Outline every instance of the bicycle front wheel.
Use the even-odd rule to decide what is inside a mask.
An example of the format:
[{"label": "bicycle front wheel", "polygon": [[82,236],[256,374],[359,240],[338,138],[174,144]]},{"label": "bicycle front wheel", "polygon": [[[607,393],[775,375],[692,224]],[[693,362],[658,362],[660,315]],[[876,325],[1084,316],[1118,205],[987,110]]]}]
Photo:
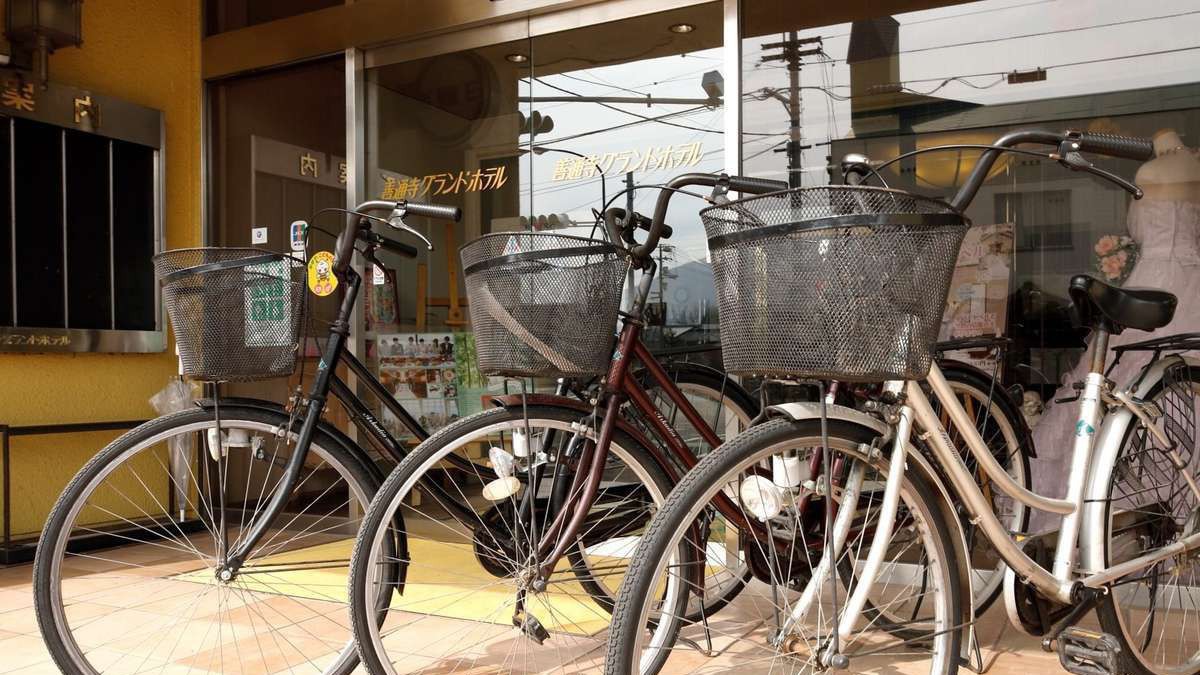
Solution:
[{"label": "bicycle front wheel", "polygon": [[[819,420],[796,422],[776,419],[748,430],[704,459],[675,489],[646,533],[618,595],[606,665],[607,674],[693,672],[698,666],[714,672],[817,672],[827,669],[819,663],[840,618],[833,608],[843,609],[848,589],[857,586],[856,577],[875,538],[888,465],[861,454],[876,437],[868,429],[830,420],[829,439],[834,458],[834,504],[828,505],[820,495],[802,488],[777,494],[778,500],[760,498],[767,487],[762,468],[786,457],[805,465],[822,444]],[[900,489],[900,505],[882,564],[867,595],[869,604],[905,618],[905,630],[916,638],[897,638],[892,627],[880,628],[870,612],[858,619],[853,633],[839,648],[854,673],[891,668],[900,660],[936,675],[951,675],[956,671],[962,614],[958,556],[943,509],[926,479],[910,466]],[[720,494],[734,497],[742,519],[763,524],[744,544],[745,555],[755,559],[753,580],[718,616],[693,624],[677,612],[689,594],[703,592],[695,580],[711,575],[711,567],[724,565],[723,557],[708,554],[712,542],[696,543],[696,522]],[[851,510],[852,519],[836,565],[855,571],[852,575],[825,574],[825,583],[806,593],[824,552],[825,507]],[[852,492],[840,489],[849,480],[860,487]],[[805,612],[796,610],[806,594],[809,600]],[[762,510],[768,501],[780,507],[776,512]]]},{"label": "bicycle front wheel", "polygon": [[[574,481],[583,460],[595,450],[597,431],[577,409],[531,405],[492,409],[464,418],[422,443],[389,476],[369,510],[355,548],[350,582],[351,616],[363,663],[374,673],[429,672],[558,672],[598,666],[611,616],[602,598],[614,597],[646,525],[671,488],[667,476],[644,448],[625,432],[615,433],[595,500],[572,547],[571,560],[564,556],[544,582],[535,578],[540,559],[535,544],[554,523],[558,507],[573,508],[581,491]],[[489,455],[515,454],[514,481],[505,483],[493,473],[463,470],[444,461],[452,455]],[[395,582],[388,581],[374,570],[381,565],[397,565],[400,571]],[[564,501],[553,498],[564,481],[571,486]],[[396,541],[396,553],[390,556],[384,548]],[[591,588],[579,583],[583,573]]]},{"label": "bicycle front wheel", "polygon": [[190,669],[205,672],[273,673],[280,671],[348,674],[357,663],[346,615],[344,584],[353,534],[379,483],[367,465],[326,433],[316,433],[296,489],[270,530],[236,573],[222,577],[222,557],[250,527],[279,486],[282,469],[294,451],[295,433],[289,434],[287,415],[232,406],[221,409],[220,442],[212,409],[187,410],[148,422],[111,443],[82,468],[53,507],[38,546],[33,579],[37,620],[48,649],[62,673],[85,675]]}]

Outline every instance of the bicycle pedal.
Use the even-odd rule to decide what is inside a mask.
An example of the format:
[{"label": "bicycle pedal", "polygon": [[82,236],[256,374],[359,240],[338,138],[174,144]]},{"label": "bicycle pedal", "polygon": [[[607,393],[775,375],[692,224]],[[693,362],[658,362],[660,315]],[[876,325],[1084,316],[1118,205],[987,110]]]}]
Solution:
[{"label": "bicycle pedal", "polygon": [[1057,640],[1057,650],[1061,666],[1069,672],[1079,675],[1122,675],[1119,664],[1120,642],[1112,635],[1073,627],[1065,630]]},{"label": "bicycle pedal", "polygon": [[519,619],[515,616],[513,620],[514,625],[518,627],[524,635],[535,641],[538,645],[542,645],[550,636],[549,632],[545,629],[538,619],[530,614],[524,613],[523,617]]}]

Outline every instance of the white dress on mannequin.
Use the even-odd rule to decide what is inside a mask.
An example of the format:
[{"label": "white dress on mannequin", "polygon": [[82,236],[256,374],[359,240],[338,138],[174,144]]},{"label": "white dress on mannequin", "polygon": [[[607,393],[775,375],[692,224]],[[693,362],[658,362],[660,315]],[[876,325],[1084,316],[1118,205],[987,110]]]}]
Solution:
[{"label": "white dress on mannequin", "polygon": [[[1145,191],[1145,197],[1131,204],[1128,221],[1129,234],[1141,247],[1135,267],[1122,286],[1162,289],[1175,294],[1179,302],[1172,323],[1152,333],[1130,329],[1111,337],[1109,347],[1179,333],[1200,332],[1200,159],[1184,146],[1175,131],[1162,131],[1154,137],[1156,157],[1140,169],[1135,180]],[[1078,401],[1049,405],[1032,432],[1037,454],[1032,467],[1035,492],[1060,498],[1065,495]],[[1127,353],[1109,376],[1119,386],[1125,386],[1147,361],[1149,354]],[[1063,377],[1056,398],[1074,395],[1072,383],[1084,380],[1089,360],[1083,358]],[[1034,511],[1031,530],[1040,531],[1058,526],[1058,517]]]}]

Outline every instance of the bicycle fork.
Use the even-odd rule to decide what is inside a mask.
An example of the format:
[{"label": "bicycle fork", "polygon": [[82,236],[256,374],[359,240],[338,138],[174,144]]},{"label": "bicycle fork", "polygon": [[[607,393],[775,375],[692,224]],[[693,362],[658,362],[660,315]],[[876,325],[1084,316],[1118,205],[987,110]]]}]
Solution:
[{"label": "bicycle fork", "polygon": [[[819,656],[822,666],[840,669],[848,667],[848,659],[837,651],[838,644],[845,644],[854,634],[854,626],[866,603],[869,591],[873,586],[890,543],[895,525],[905,464],[905,455],[913,423],[913,410],[905,404],[899,408],[882,502],[878,510],[879,518],[865,563],[845,604],[837,626],[837,640],[829,639]],[[845,548],[851,526],[857,515],[867,462],[860,460],[853,463],[844,488],[828,546],[801,595],[784,621],[773,641],[777,647],[785,644],[794,627],[804,621],[821,591],[831,580],[836,563]],[[828,498],[832,504],[832,480],[827,480]],[[877,452],[873,447],[868,453]]]},{"label": "bicycle fork", "polygon": [[[306,459],[330,390],[334,367],[338,362],[349,333],[349,326],[345,317],[349,317],[362,279],[356,274],[351,272],[346,275],[347,289],[344,295],[338,321],[332,326],[329,339],[320,361],[308,401],[303,424],[298,434],[294,450],[270,499],[259,518],[251,526],[250,531],[240,536],[219,574],[230,579],[234,576],[282,511],[299,481]],[[289,435],[292,429],[286,429],[283,434]]]}]

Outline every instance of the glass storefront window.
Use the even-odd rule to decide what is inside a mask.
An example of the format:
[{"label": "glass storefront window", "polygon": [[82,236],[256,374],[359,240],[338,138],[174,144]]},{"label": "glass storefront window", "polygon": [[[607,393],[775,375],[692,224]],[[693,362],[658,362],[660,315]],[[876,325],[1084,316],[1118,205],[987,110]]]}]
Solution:
[{"label": "glass storefront window", "polygon": [[[722,171],[740,163],[741,173],[811,186],[841,181],[837,159],[854,151],[878,160],[947,143],[984,143],[1017,127],[1069,128],[1158,137],[1163,151],[1198,143],[1197,48],[1186,37],[1200,27],[1200,15],[1184,0],[1144,5],[1097,0],[1086,14],[1070,3],[1035,0],[927,3],[922,11],[888,14],[886,4],[808,6],[783,0],[743,0],[740,92],[725,92],[723,4],[714,2],[600,23],[565,21],[572,29],[515,39],[512,25],[496,32],[504,41],[453,34],[403,46],[404,60],[378,58],[366,74],[366,157],[363,167],[367,196],[426,199],[462,205],[466,218],[456,227],[413,219],[438,247],[414,261],[382,257],[394,272],[371,276],[363,329],[371,345],[380,334],[407,344],[408,336],[437,333],[443,350],[447,335],[469,332],[469,315],[456,247],[488,231],[553,228],[589,237],[603,201],[651,213],[657,191],[627,187],[658,184],[684,171]],[[1137,206],[1118,188],[1037,158],[1011,155],[997,164],[967,214],[979,226],[968,249],[1006,263],[956,287],[943,337],[995,332],[1015,339],[1002,370],[1006,382],[1021,384],[1047,398],[1078,361],[1084,344],[1069,318],[1065,287],[1072,274],[1091,272],[1124,284],[1153,257],[1145,223],[1155,192]],[[214,212],[221,243],[243,243],[253,222],[281,226],[312,213],[287,207],[301,191],[265,184],[245,192],[253,146],[277,142],[321,153],[326,177],[345,154],[343,61],[338,59],[220,83],[214,102]],[[668,219],[677,234],[663,246],[647,338],[659,347],[717,344],[716,308],[697,199],[675,197]],[[979,151],[921,154],[885,168],[879,178],[891,187],[949,198],[972,165]],[[209,17],[235,17],[242,26],[339,3],[317,0],[281,10],[271,2],[209,2]],[[740,158],[723,156],[728,96],[739,98]],[[342,203],[341,184],[312,185],[311,204]],[[1097,159],[1099,167],[1132,178],[1141,168],[1133,161]],[[1193,239],[1178,231],[1169,237],[1178,251]],[[1186,201],[1187,188],[1161,189]]]},{"label": "glass storefront window", "polygon": [[[1083,13],[1075,3],[992,0],[892,15],[855,13],[852,9],[824,10],[818,19],[800,5],[780,0],[745,0],[743,22],[743,172],[813,186],[839,181],[838,160],[848,152],[861,152],[878,161],[901,153],[951,143],[988,143],[1009,130],[1024,127],[1081,130],[1158,138],[1162,145],[1196,145],[1200,135],[1196,75],[1200,52],[1190,37],[1200,26],[1200,15],[1189,2],[1135,3],[1093,1]],[[1176,198],[1160,204],[1153,193],[1137,206],[1117,187],[1034,157],[1010,155],[998,163],[967,213],[977,228],[967,243],[974,265],[954,287],[943,336],[1002,333],[1016,340],[1003,369],[1007,381],[1022,384],[1047,398],[1077,363],[1084,346],[1069,317],[1066,289],[1070,276],[1087,272],[1116,283],[1142,282],[1173,289],[1183,299],[1199,278],[1184,269],[1200,269],[1195,218],[1179,220]],[[961,183],[980,151],[958,150],[916,156],[885,168],[879,178],[890,187],[949,198]],[[1163,238],[1192,252],[1180,276],[1150,273]],[[1098,167],[1140,181],[1155,180],[1149,164],[1095,157]],[[1173,332],[1196,329],[1179,323],[1199,314],[1181,311]],[[1166,208],[1166,219],[1149,215]],[[1127,253],[1106,256],[1114,246]]]},{"label": "glass storefront window", "polygon": [[[1153,138],[1157,156],[1147,162],[1089,156],[1099,168],[1136,181],[1146,189],[1146,198],[1136,202],[1120,187],[1037,157],[1009,154],[996,164],[966,213],[973,224],[959,256],[941,333],[943,338],[999,333],[1013,339],[1003,361],[986,352],[953,355],[1001,373],[1005,386],[1020,385],[1039,460],[1032,487],[1041,494],[1061,494],[1069,472],[1067,457],[1077,418],[1072,401],[1087,369],[1082,331],[1074,325],[1066,288],[1072,276],[1087,273],[1113,284],[1162,288],[1180,298],[1174,322],[1153,334],[1130,330],[1113,337],[1109,346],[1200,329],[1200,162],[1194,147],[1200,144],[1200,47],[1193,37],[1200,28],[1200,13],[1190,1],[1132,3],[1103,0],[1081,3],[1019,0],[990,0],[890,15],[860,5],[826,9],[815,19],[802,4],[778,0],[746,0],[743,5],[743,171],[812,187],[840,181],[839,158],[854,151],[876,160],[946,144],[985,144],[1017,128],[1067,129]],[[871,183],[942,198],[952,197],[982,151],[955,150],[915,155],[882,169]],[[1122,386],[1134,379],[1146,359],[1130,353],[1107,375]]]},{"label": "glass storefront window", "polygon": [[[722,171],[723,106],[720,3],[708,4],[460,51],[453,40],[438,43],[427,57],[372,67],[366,72],[366,186],[369,197],[417,199],[461,206],[465,215],[458,225],[413,218],[411,223],[430,237],[437,249],[410,261],[383,255],[388,269],[369,290],[365,329],[369,365],[429,429],[479,409],[483,395],[512,385],[483,379],[469,369],[470,336],[469,313],[457,247],[483,234],[508,231],[545,230],[602,239],[595,217],[606,201],[650,214],[657,190],[625,190],[632,185],[658,184],[683,171]],[[714,342],[715,318],[704,240],[696,214],[700,201],[677,199],[668,216],[677,234],[662,250],[663,273],[653,298],[660,318],[649,337],[662,344]]]},{"label": "glass storefront window", "polygon": [[[210,119],[211,137],[210,240],[214,246],[253,247],[286,252],[290,250],[291,223],[302,220],[314,223],[309,232],[309,252],[334,249],[334,238],[322,229],[337,234],[345,219],[329,213],[313,219],[318,210],[328,207],[345,207],[345,60],[339,57],[251,76],[223,80],[210,86]],[[308,296],[309,334],[323,339],[337,311],[337,295],[322,298]],[[285,401],[290,389],[286,383],[229,384],[230,393]],[[316,357],[315,348],[310,346],[308,356]]]},{"label": "glass storefront window", "polygon": [[[553,120],[553,129],[532,139],[532,190],[523,208],[536,221],[535,226],[565,228],[584,236],[602,236],[591,231],[601,200],[650,216],[659,193],[654,187],[687,172],[722,172],[725,168],[723,142],[725,122],[721,3],[709,3],[669,12],[658,13],[536,38],[533,42],[532,110]],[[659,268],[648,306],[650,328],[644,337],[652,347],[716,346],[716,309],[706,241],[697,213],[704,202],[686,195],[674,197],[666,218],[675,234],[661,243],[655,255]]]},{"label": "glass storefront window", "polygon": [[[370,68],[366,74],[366,157],[365,182],[368,198],[405,199],[455,205],[463,209],[463,220],[458,224],[412,217],[407,222],[424,233],[436,247],[413,260],[379,252],[385,270],[369,270],[364,329],[369,367],[426,428],[432,431],[456,418],[479,410],[488,384],[471,366],[473,348],[458,249],[462,244],[488,232],[520,228],[522,195],[529,193],[528,168],[530,160],[519,147],[528,118],[529,43],[523,40],[456,52],[454,40],[440,45],[446,49],[423,58]],[[382,418],[398,433],[404,432],[385,411]]]}]

